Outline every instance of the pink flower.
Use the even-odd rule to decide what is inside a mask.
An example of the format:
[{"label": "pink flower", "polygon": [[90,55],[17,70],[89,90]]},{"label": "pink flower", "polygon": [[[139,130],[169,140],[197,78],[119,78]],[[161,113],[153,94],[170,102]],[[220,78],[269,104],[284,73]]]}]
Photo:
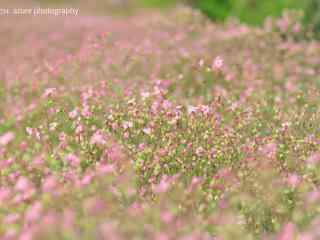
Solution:
[{"label": "pink flower", "polygon": [[261,154],[262,154],[268,157],[269,158],[274,158],[276,156],[277,150],[277,145],[274,143],[269,143],[265,145],[260,148]]},{"label": "pink flower", "polygon": [[193,106],[189,105],[187,108],[188,115],[192,114],[197,112],[198,108]]},{"label": "pink flower", "polygon": [[134,202],[128,209],[128,211],[129,215],[133,216],[137,216],[143,213],[143,210],[142,205],[136,202]]},{"label": "pink flower", "polygon": [[290,187],[295,188],[298,186],[301,181],[301,178],[296,174],[290,174],[287,179],[287,183],[288,183]]},{"label": "pink flower", "polygon": [[93,176],[90,174],[88,174],[84,176],[81,181],[81,185],[83,186],[87,185],[92,182]]},{"label": "pink flower", "polygon": [[224,60],[219,56],[217,56],[214,60],[211,67],[212,67],[212,70],[218,70],[222,68],[224,63]]},{"label": "pink flower", "polygon": [[310,155],[306,161],[307,163],[311,165],[315,165],[319,163],[320,163],[320,153],[318,152],[313,153],[311,156]]},{"label": "pink flower", "polygon": [[165,233],[160,233],[156,235],[154,239],[157,240],[168,240],[171,238]]},{"label": "pink flower", "polygon": [[316,202],[320,201],[320,192],[319,190],[315,190],[313,191],[308,193],[306,197],[306,202],[307,200],[308,204],[316,203]]},{"label": "pink flower", "polygon": [[29,136],[32,136],[33,133],[33,129],[29,127],[28,128],[27,126],[26,131]]},{"label": "pink flower", "polygon": [[102,200],[98,198],[94,197],[88,199],[86,199],[83,205],[83,208],[91,215],[96,215],[102,212],[106,207],[106,203]]},{"label": "pink flower", "polygon": [[56,88],[47,88],[44,93],[43,96],[43,98],[47,98],[53,96],[53,95],[56,91]]},{"label": "pink flower", "polygon": [[65,160],[69,162],[71,165],[77,167],[75,166],[79,166],[80,162],[80,159],[74,154],[71,153],[69,154],[65,157]]},{"label": "pink flower", "polygon": [[28,229],[22,232],[20,235],[18,239],[21,240],[33,240],[34,238],[34,232],[32,228],[30,229]]},{"label": "pink flower", "polygon": [[104,136],[101,132],[101,131],[98,130],[95,134],[91,137],[90,142],[91,145],[105,145],[106,143],[105,137]]},{"label": "pink flower", "polygon": [[201,147],[201,146],[196,149],[196,154],[198,157],[202,156],[205,151],[203,147]]},{"label": "pink flower", "polygon": [[282,230],[280,234],[278,235],[277,240],[285,240],[294,239],[295,237],[295,225],[293,223],[289,223],[285,225]]},{"label": "pink flower", "polygon": [[85,104],[81,113],[83,117],[88,118],[92,116],[92,113],[90,109],[89,105]]},{"label": "pink flower", "polygon": [[25,215],[25,220],[28,224],[29,223],[33,222],[39,219],[42,213],[43,207],[42,209],[42,204],[40,202],[36,202],[28,208]]},{"label": "pink flower", "polygon": [[168,176],[163,176],[159,184],[155,185],[153,185],[153,188],[152,186],[154,192],[160,194],[158,193],[163,193],[168,191],[170,187],[170,182],[168,178]]},{"label": "pink flower", "polygon": [[298,239],[301,240],[314,240],[315,239],[313,235],[314,234],[308,233],[304,233],[300,235]]},{"label": "pink flower", "polygon": [[124,121],[122,125],[124,130],[126,130],[133,127],[133,123],[131,122],[125,121],[125,123]]},{"label": "pink flower", "polygon": [[174,215],[169,211],[162,211],[161,214],[161,219],[164,223],[168,224],[173,221],[174,217]]},{"label": "pink flower", "polygon": [[203,114],[208,115],[210,112],[210,107],[206,105],[201,105],[200,108],[200,110]]},{"label": "pink flower", "polygon": [[280,19],[276,22],[277,26],[281,32],[285,32],[287,31],[289,26],[289,22],[287,18],[282,18]]},{"label": "pink flower", "polygon": [[99,232],[101,236],[101,239],[111,239],[118,240],[123,239],[118,230],[118,224],[117,224],[113,222],[108,222],[101,224],[99,227]]},{"label": "pink flower", "polygon": [[76,218],[74,211],[70,209],[64,209],[63,213],[63,217],[62,224],[65,229],[71,229],[73,226],[75,222],[75,218]]},{"label": "pink flower", "polygon": [[29,180],[29,179],[23,176],[21,176],[18,180],[15,186],[15,190],[22,192],[24,192],[28,190],[33,187],[32,181],[31,183]]},{"label": "pink flower", "polygon": [[44,181],[42,185],[42,191],[45,192],[53,192],[56,188],[58,186],[58,182],[56,178],[57,177],[52,176],[48,176],[50,177],[47,177]]},{"label": "pink flower", "polygon": [[74,109],[73,111],[69,112],[69,115],[68,113],[69,118],[73,119],[77,117],[78,115],[78,109]]},{"label": "pink flower", "polygon": [[104,175],[106,174],[115,172],[115,166],[112,164],[102,164],[98,166],[97,165],[97,170],[99,174]]},{"label": "pink flower", "polygon": [[0,205],[9,199],[11,195],[11,192],[9,188],[0,188]]},{"label": "pink flower", "polygon": [[193,177],[191,182],[187,190],[189,193],[193,191],[201,182],[202,181],[201,177],[195,177],[197,176]]},{"label": "pink flower", "polygon": [[11,224],[15,223],[20,219],[20,215],[16,213],[12,213],[8,215],[4,218],[3,222],[7,224]]},{"label": "pink flower", "polygon": [[172,103],[170,101],[166,100],[164,100],[162,104],[162,107],[167,110],[168,109],[172,107]]},{"label": "pink flower", "polygon": [[15,137],[15,134],[12,132],[8,132],[0,136],[0,146],[4,146],[8,145]]},{"label": "pink flower", "polygon": [[76,135],[79,135],[84,132],[84,129],[83,124],[82,126],[81,124],[77,126],[75,131]]},{"label": "pink flower", "polygon": [[28,147],[28,143],[24,141],[22,142],[21,142],[19,146],[20,148],[20,150],[25,151]]}]

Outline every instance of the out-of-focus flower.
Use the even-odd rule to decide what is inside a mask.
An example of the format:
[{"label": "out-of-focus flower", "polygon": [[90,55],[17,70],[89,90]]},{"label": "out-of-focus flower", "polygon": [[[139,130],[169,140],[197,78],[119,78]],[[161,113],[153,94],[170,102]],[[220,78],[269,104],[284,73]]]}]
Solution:
[{"label": "out-of-focus flower", "polygon": [[75,119],[78,115],[78,109],[77,108],[73,110],[74,111],[69,112],[68,116],[70,117],[68,118]]},{"label": "out-of-focus flower", "polygon": [[24,192],[33,187],[33,185],[31,181],[27,178],[23,176],[21,176],[17,181],[15,186],[15,190],[22,192]]},{"label": "out-of-focus flower", "polygon": [[53,176],[50,176],[45,178],[43,183],[42,186],[42,190],[43,192],[47,192],[49,193],[54,191],[58,185],[58,183],[57,178]]},{"label": "out-of-focus flower", "polygon": [[285,225],[284,226],[280,234],[278,235],[277,240],[284,240],[295,239],[295,225],[293,223],[289,223]]},{"label": "out-of-focus flower", "polygon": [[128,121],[124,121],[122,125],[123,129],[126,130],[133,127],[133,123]]},{"label": "out-of-focus flower", "polygon": [[0,136],[0,146],[4,146],[3,147],[7,145],[15,138],[15,134],[12,132],[8,132]]},{"label": "out-of-focus flower", "polygon": [[43,208],[41,202],[36,202],[28,208],[25,215],[25,222],[30,223],[31,223],[39,219],[42,213]]},{"label": "out-of-focus flower", "polygon": [[150,135],[151,133],[151,128],[144,128],[143,131],[145,134]]},{"label": "out-of-focus flower", "polygon": [[80,162],[80,159],[74,154],[71,153],[69,154],[65,157],[65,160],[71,164],[71,165],[75,167],[78,166],[79,166]]},{"label": "out-of-focus flower", "polygon": [[33,133],[33,128],[27,127],[26,130],[27,133],[30,137]]},{"label": "out-of-focus flower", "polygon": [[101,131],[97,130],[99,131],[96,131],[92,137],[90,139],[90,144],[93,145],[104,145],[106,144],[106,140],[104,135],[103,135]]},{"label": "out-of-focus flower", "polygon": [[224,64],[224,60],[219,56],[217,56],[213,61],[211,68],[212,66],[212,70],[218,70],[222,68]]},{"label": "out-of-focus flower", "polygon": [[290,174],[287,179],[287,182],[290,187],[295,188],[298,186],[301,181],[301,178],[296,174]]},{"label": "out-of-focus flower", "polygon": [[307,164],[311,165],[315,165],[320,163],[320,153],[318,152],[316,152],[312,154],[307,158],[307,161],[306,159]]},{"label": "out-of-focus flower", "polygon": [[47,88],[44,93],[43,96],[43,98],[46,98],[51,97],[56,93],[57,89],[55,88]]},{"label": "out-of-focus flower", "polygon": [[169,189],[171,184],[170,180],[168,176],[163,176],[162,179],[161,179],[159,184],[153,185],[153,190],[154,192],[160,194],[158,193],[163,193],[168,191]]},{"label": "out-of-focus flower", "polygon": [[276,156],[277,150],[277,145],[274,143],[269,143],[265,145],[260,148],[260,150],[263,155],[268,157],[269,158],[274,158]]},{"label": "out-of-focus flower", "polygon": [[49,131],[51,131],[51,132],[55,130],[57,128],[58,124],[57,122],[53,122],[49,124]]},{"label": "out-of-focus flower", "polygon": [[90,106],[86,104],[83,106],[83,110],[81,111],[81,115],[86,118],[90,118],[92,115],[92,111],[91,113]]},{"label": "out-of-focus flower", "polygon": [[193,114],[197,112],[198,108],[193,106],[189,105],[187,108],[188,115]]}]

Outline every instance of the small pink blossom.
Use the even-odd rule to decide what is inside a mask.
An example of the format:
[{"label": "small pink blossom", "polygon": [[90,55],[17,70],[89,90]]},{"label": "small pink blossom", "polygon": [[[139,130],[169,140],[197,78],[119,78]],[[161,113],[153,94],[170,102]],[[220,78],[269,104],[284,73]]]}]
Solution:
[{"label": "small pink blossom", "polygon": [[47,88],[44,93],[43,96],[43,98],[47,98],[52,96],[56,93],[57,89],[55,88]]},{"label": "small pink blossom", "polygon": [[81,110],[81,115],[86,118],[90,118],[92,115],[92,111],[91,113],[90,106],[86,104],[85,104],[82,111]]},{"label": "small pink blossom", "polygon": [[269,158],[274,158],[276,156],[277,150],[277,145],[274,143],[269,143],[265,145],[260,148],[260,150],[261,154],[262,154],[268,157]]},{"label": "small pink blossom", "polygon": [[8,145],[15,137],[15,134],[12,132],[8,132],[0,136],[0,146],[4,146]]},{"label": "small pink blossom", "polygon": [[4,218],[3,222],[6,224],[13,224],[17,222],[20,218],[20,215],[17,213],[12,213],[8,215]]},{"label": "small pink blossom", "polygon": [[318,152],[314,152],[316,153],[310,154],[312,155],[308,157],[306,161],[309,165],[315,165],[320,163],[320,153]]},{"label": "small pink blossom", "polygon": [[313,235],[314,234],[308,233],[303,233],[302,235],[301,233],[298,239],[301,240],[314,240],[315,239]]},{"label": "small pink blossom", "polygon": [[301,180],[301,178],[296,174],[290,174],[287,179],[287,182],[290,187],[295,188],[300,184]]},{"label": "small pink blossom", "polygon": [[77,136],[78,135],[79,135],[84,132],[84,128],[83,125],[79,124],[76,128],[75,132]]},{"label": "small pink blossom", "polygon": [[198,157],[202,156],[205,151],[203,147],[202,148],[201,146],[197,148],[195,152]]},{"label": "small pink blossom", "polygon": [[188,115],[192,114],[197,112],[198,108],[193,106],[189,105],[187,108]]},{"label": "small pink blossom", "polygon": [[122,125],[124,130],[126,130],[133,127],[133,123],[128,121],[125,121],[125,123],[124,121]]},{"label": "small pink blossom", "polygon": [[106,203],[101,199],[96,197],[92,197],[90,198],[85,200],[84,204],[83,205],[83,209],[84,209],[91,215],[96,215],[100,213],[106,208]]},{"label": "small pink blossom", "polygon": [[68,116],[70,117],[68,118],[75,119],[78,115],[78,109],[77,108],[73,110],[74,111],[69,112]]},{"label": "small pink blossom", "polygon": [[47,177],[44,181],[42,185],[42,191],[45,192],[53,192],[56,188],[58,186],[58,182],[56,178],[57,177],[52,176],[48,176],[50,177]]},{"label": "small pink blossom", "polygon": [[93,175],[89,174],[85,175],[81,180],[81,185],[84,186],[85,186],[91,183],[92,179],[93,179]]},{"label": "small pink blossom", "polygon": [[214,60],[211,67],[212,67],[212,70],[218,70],[222,68],[224,64],[224,60],[219,56],[217,56]]},{"label": "small pink blossom", "polygon": [[0,205],[5,202],[10,198],[11,194],[11,190],[8,188],[0,188]]},{"label": "small pink blossom", "polygon": [[162,193],[167,192],[170,187],[171,184],[170,183],[168,176],[163,176],[159,184],[155,185],[153,185],[153,190],[154,192],[160,194],[158,193]]},{"label": "small pink blossom", "polygon": [[294,239],[295,237],[295,225],[293,223],[289,223],[285,225],[284,226],[281,232],[276,239],[277,240],[285,240]]},{"label": "small pink blossom", "polygon": [[71,154],[68,154],[65,158],[66,161],[70,163],[70,165],[76,167],[77,165],[78,167],[80,163],[80,159],[74,154],[70,153]]},{"label": "small pink blossom", "polygon": [[320,192],[319,190],[315,190],[307,194],[306,199],[306,200],[308,203],[309,204],[315,203],[320,201]]},{"label": "small pink blossom", "polygon": [[29,136],[32,136],[33,132],[33,128],[28,127],[27,126],[26,131]]},{"label": "small pink blossom", "polygon": [[36,202],[28,208],[25,215],[25,220],[28,224],[29,223],[33,222],[39,219],[42,213],[43,208],[41,203],[40,202]]},{"label": "small pink blossom", "polygon": [[162,211],[161,214],[161,220],[165,223],[167,224],[171,223],[174,219],[174,215],[169,211]]},{"label": "small pink blossom", "polygon": [[18,180],[15,186],[15,190],[22,192],[24,192],[31,188],[32,188],[33,185],[31,181],[27,178],[23,176],[21,176]]},{"label": "small pink blossom", "polygon": [[91,137],[90,141],[90,144],[93,145],[104,145],[106,144],[106,140],[104,136],[101,132],[102,131],[98,131]]},{"label": "small pink blossom", "polygon": [[172,103],[170,101],[166,100],[164,100],[162,104],[162,106],[164,109],[168,109],[172,107]]}]

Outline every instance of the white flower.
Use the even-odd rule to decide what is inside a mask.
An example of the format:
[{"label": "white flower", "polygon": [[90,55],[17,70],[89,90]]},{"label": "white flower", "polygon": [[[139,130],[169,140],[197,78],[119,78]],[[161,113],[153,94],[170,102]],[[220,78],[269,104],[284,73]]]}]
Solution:
[{"label": "white flower", "polygon": [[193,106],[189,105],[187,108],[188,115],[192,114],[197,112],[198,108]]},{"label": "white flower", "polygon": [[150,135],[151,133],[151,129],[149,128],[144,128],[143,131],[145,134]]}]

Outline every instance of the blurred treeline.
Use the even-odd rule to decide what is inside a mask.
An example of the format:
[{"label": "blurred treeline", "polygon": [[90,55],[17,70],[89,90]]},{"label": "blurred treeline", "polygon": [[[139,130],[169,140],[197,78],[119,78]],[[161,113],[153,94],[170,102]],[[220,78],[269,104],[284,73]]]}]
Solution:
[{"label": "blurred treeline", "polygon": [[148,6],[156,6],[160,7],[167,6],[180,2],[184,2],[193,6],[194,7],[199,9],[210,18],[216,21],[222,21],[231,16],[233,16],[246,23],[254,25],[261,25],[267,17],[279,17],[285,9],[293,9],[302,10],[304,13],[304,23],[313,28],[316,32],[320,33],[320,0],[184,0],[180,1],[168,0],[140,0],[141,3]]}]

